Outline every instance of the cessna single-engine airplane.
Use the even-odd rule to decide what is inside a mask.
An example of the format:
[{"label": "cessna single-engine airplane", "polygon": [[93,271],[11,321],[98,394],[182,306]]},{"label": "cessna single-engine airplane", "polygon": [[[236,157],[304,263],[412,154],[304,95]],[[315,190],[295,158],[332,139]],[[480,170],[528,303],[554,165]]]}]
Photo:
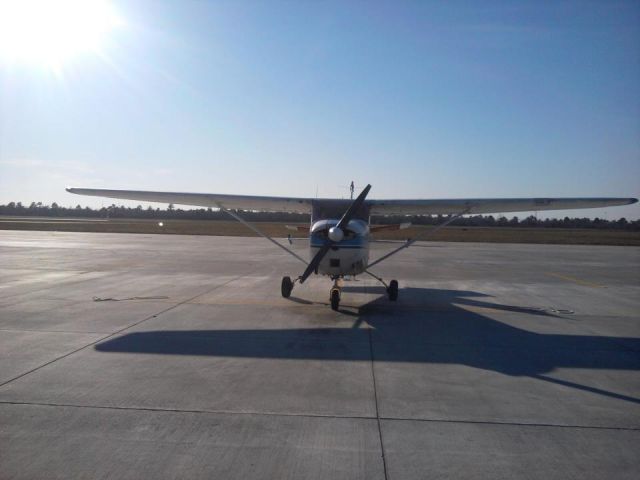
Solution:
[{"label": "cessna single-engine airplane", "polygon": [[[398,280],[391,280],[388,284],[381,278],[371,272],[370,268],[465,214],[479,214],[551,210],[579,209],[625,205],[637,202],[636,198],[543,198],[521,199],[418,199],[366,200],[372,185],[367,185],[357,197],[351,200],[188,193],[73,188],[66,188],[69,193],[121,199],[218,208],[307,265],[302,274],[292,279],[288,276],[283,277],[281,284],[281,295],[288,299],[296,282],[302,284],[312,273],[330,276],[334,283],[330,291],[330,301],[332,309],[337,310],[340,302],[342,279],[346,276],[353,276],[365,273],[375,278],[385,286],[390,301],[398,299]],[[294,212],[311,214],[309,233],[310,258],[308,262],[284,245],[263,233],[259,229],[245,221],[239,214],[240,210],[251,211]],[[399,247],[373,261],[369,262],[369,249],[370,235],[379,229],[400,228],[406,224],[391,227],[370,225],[371,215],[448,215],[448,219],[438,226],[402,243]]]}]

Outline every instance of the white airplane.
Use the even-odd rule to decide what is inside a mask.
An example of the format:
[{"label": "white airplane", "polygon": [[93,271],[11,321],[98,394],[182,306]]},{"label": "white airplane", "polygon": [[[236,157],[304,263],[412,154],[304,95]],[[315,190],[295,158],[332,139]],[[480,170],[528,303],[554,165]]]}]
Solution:
[{"label": "white airplane", "polygon": [[[120,190],[67,188],[68,192],[75,194],[151,202],[218,208],[282,249],[306,265],[304,272],[292,280],[289,276],[282,277],[281,295],[288,299],[296,282],[302,284],[312,273],[330,276],[334,283],[330,291],[330,301],[332,309],[337,310],[340,302],[342,281],[344,277],[366,273],[381,282],[385,286],[390,301],[398,300],[398,280],[391,280],[388,284],[381,278],[371,272],[370,268],[450,223],[462,215],[532,211],[580,209],[625,205],[638,202],[636,198],[544,198],[522,199],[470,199],[366,200],[372,185],[367,185],[355,200],[280,197]],[[310,260],[307,261],[291,250],[247,222],[238,214],[239,210],[306,213],[311,215],[309,234]],[[369,246],[371,233],[381,229],[400,228],[407,224],[378,227],[370,225],[371,215],[449,215],[448,219],[441,224],[405,242],[399,247],[373,261],[369,262]]]}]

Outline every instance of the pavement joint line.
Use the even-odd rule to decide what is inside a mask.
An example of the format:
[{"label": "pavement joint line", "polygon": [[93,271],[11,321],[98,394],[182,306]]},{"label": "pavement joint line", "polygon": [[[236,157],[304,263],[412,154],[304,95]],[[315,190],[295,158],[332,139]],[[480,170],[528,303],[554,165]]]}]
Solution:
[{"label": "pavement joint line", "polygon": [[[56,302],[63,302],[65,303],[59,307],[70,307],[84,302],[87,300],[77,300],[60,298],[39,296],[39,300],[51,301]],[[18,299],[13,298],[12,301],[16,303],[11,303],[1,306],[4,307],[11,307],[24,302],[24,299]],[[0,297],[0,302],[5,299]]]},{"label": "pavement joint line", "polygon": [[606,288],[605,285],[598,284],[591,282],[582,280],[569,275],[566,275],[553,272],[547,272],[547,276],[552,276],[558,278],[575,283],[579,285],[586,286],[594,288]]},{"label": "pavement joint line", "polygon": [[42,333],[51,333],[74,334],[84,334],[92,335],[100,334],[102,335],[111,333],[110,332],[104,331],[78,331],[56,330],[48,330],[28,329],[6,328],[0,328],[0,331],[9,332],[19,332]]},{"label": "pavement joint line", "polygon": [[[632,348],[628,345],[623,342],[625,341],[619,338],[612,340],[612,341],[616,346],[621,347],[624,351],[629,352],[637,353],[639,351]],[[599,336],[600,334],[598,331],[587,325],[580,324],[580,328],[592,336]],[[622,316],[613,316],[609,318],[629,318]],[[614,351],[618,351],[616,350],[594,350],[597,351],[607,351],[605,352]],[[633,337],[627,337],[630,339]]]},{"label": "pavement joint line", "polygon": [[245,275],[239,275],[234,278],[226,282],[214,286],[214,287],[183,301],[179,302],[174,305],[142,319],[112,333],[74,350],[47,362],[41,365],[8,380],[4,382],[0,383],[0,388],[12,382],[32,373],[60,360],[72,355],[87,348],[97,344],[107,339],[117,335],[129,329],[139,325],[148,320],[155,318],[188,302],[200,296],[208,294],[213,291],[243,277]]},{"label": "pavement joint line", "polygon": [[376,419],[379,436],[381,455],[385,480],[388,479],[388,472],[385,453],[382,430],[381,426],[379,410],[379,404],[378,400],[376,379],[375,375],[374,354],[372,333],[372,329],[369,327],[368,332],[369,345],[371,361],[371,372],[373,384]]},{"label": "pavement joint line", "polygon": [[[359,420],[377,420],[377,416],[301,413],[263,412],[249,411],[190,409],[164,408],[160,407],[137,407],[69,404],[61,403],[0,400],[0,405],[13,406],[33,406],[57,408],[68,408],[87,409],[133,411],[167,413],[189,413],[196,414],[229,415],[259,416],[315,418]],[[438,419],[391,417],[379,416],[380,421],[435,423],[483,425],[548,428],[625,431],[640,432],[640,427],[624,427],[570,424],[536,423],[499,421],[468,420],[460,419]]]},{"label": "pavement joint line", "polygon": [[[37,293],[53,289],[61,286],[61,284],[52,285],[42,286],[42,288],[37,288],[26,293],[29,294]],[[5,295],[0,295],[0,299],[2,300],[25,295],[24,291],[23,293],[16,293]],[[124,272],[115,271],[111,271],[100,277],[100,279],[108,278],[114,276],[120,275]],[[63,284],[66,287],[72,286],[81,283],[88,281],[84,279],[81,279],[77,281],[70,281]],[[76,273],[73,277],[77,276],[82,275],[82,273]]]},{"label": "pavement joint line", "polygon": [[631,431],[635,431],[640,432],[640,427],[622,427],[606,426],[588,425],[566,424],[516,422],[500,421],[466,420],[443,419],[410,418],[394,417],[379,417],[384,421],[410,421],[430,423],[443,423],[468,424],[507,426],[532,427],[551,428],[583,429],[602,430]]}]

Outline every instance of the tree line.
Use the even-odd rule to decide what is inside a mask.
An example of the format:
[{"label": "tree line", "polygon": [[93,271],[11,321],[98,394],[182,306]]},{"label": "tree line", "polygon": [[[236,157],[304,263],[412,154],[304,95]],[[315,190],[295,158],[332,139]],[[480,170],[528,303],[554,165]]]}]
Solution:
[{"label": "tree line", "polygon": [[[79,205],[75,207],[63,207],[54,202],[49,206],[39,202],[32,202],[28,207],[19,202],[11,202],[5,205],[0,205],[0,215],[13,216],[55,217],[133,219],[149,219],[208,220],[230,220],[229,214],[210,208],[191,209],[185,210],[176,208],[170,203],[166,209],[139,206],[131,207],[113,205],[96,209]],[[487,215],[464,216],[454,221],[452,225],[471,227],[525,227],[617,229],[640,231],[640,219],[629,221],[624,218],[613,220],[597,218],[540,218],[533,216],[524,218]],[[243,211],[242,215],[247,221],[260,222],[274,222],[305,223],[310,221],[310,215],[297,213]],[[446,220],[446,216],[404,216],[391,215],[374,217],[371,223],[382,224],[393,224],[407,222],[417,225],[437,225]]]}]

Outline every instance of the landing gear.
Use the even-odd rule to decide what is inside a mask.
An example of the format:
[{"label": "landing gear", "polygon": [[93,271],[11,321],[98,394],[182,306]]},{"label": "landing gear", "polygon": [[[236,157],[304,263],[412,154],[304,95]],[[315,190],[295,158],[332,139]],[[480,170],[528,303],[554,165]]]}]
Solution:
[{"label": "landing gear", "polygon": [[282,278],[281,289],[281,293],[284,298],[289,298],[290,295],[292,291],[294,284],[294,283],[289,276],[286,276]]},{"label": "landing gear", "polygon": [[339,309],[340,297],[340,292],[338,289],[332,288],[330,296],[331,307],[332,309],[337,311]]},{"label": "landing gear", "polygon": [[[336,311],[339,309],[343,284],[343,277],[339,276],[331,276],[334,283],[330,291],[330,304],[332,309]],[[368,271],[364,271],[368,274],[380,281],[385,287],[390,301],[397,301],[398,297],[399,288],[397,280],[391,280],[388,285],[384,281],[384,280]],[[299,277],[293,280],[288,276],[282,277],[281,288],[281,293],[284,298],[289,298],[296,282],[299,281]]]},{"label": "landing gear", "polygon": [[330,291],[330,297],[331,309],[338,311],[341,295],[341,290],[342,286],[340,278],[334,278],[334,284]]},{"label": "landing gear", "polygon": [[391,280],[389,286],[388,285],[387,290],[388,296],[390,301],[397,301],[398,295],[398,284],[397,280]]},{"label": "landing gear", "polygon": [[365,274],[366,273],[374,278],[384,285],[390,301],[397,301],[399,288],[398,281],[394,279],[390,281],[389,285],[386,284],[382,278],[374,274],[367,270],[365,270]]}]

